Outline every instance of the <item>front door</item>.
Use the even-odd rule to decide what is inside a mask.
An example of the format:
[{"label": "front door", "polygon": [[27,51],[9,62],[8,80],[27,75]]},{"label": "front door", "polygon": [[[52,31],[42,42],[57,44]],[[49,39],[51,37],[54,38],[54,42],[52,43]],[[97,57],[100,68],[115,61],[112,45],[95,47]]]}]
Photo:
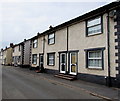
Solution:
[{"label": "front door", "polygon": [[77,52],[71,52],[70,55],[70,74],[75,75],[77,74]]},{"label": "front door", "polygon": [[60,53],[60,73],[66,73],[66,53]]},{"label": "front door", "polygon": [[44,57],[43,59],[43,54],[40,54],[39,57],[39,66],[41,70],[43,67],[43,61]]}]

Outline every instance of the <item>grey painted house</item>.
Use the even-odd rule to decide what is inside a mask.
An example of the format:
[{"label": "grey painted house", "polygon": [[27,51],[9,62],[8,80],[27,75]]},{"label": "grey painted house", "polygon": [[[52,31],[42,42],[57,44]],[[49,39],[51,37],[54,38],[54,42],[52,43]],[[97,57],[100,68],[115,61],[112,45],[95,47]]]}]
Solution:
[{"label": "grey painted house", "polygon": [[103,84],[110,86],[115,86],[120,87],[120,36],[119,38],[120,30],[120,2],[113,2],[83,15],[69,21],[55,27],[49,27],[51,28],[31,39],[32,44],[31,51],[31,66],[34,67],[41,66],[41,63],[47,73],[48,72],[52,72],[50,73],[61,74],[57,76],[59,76],[62,74],[66,75],[71,75],[75,76],[79,79],[80,79],[96,83]]},{"label": "grey painted house", "polygon": [[29,67],[31,63],[31,40],[29,39],[27,40],[25,39],[21,48],[22,50],[22,64],[23,68],[24,66]]}]

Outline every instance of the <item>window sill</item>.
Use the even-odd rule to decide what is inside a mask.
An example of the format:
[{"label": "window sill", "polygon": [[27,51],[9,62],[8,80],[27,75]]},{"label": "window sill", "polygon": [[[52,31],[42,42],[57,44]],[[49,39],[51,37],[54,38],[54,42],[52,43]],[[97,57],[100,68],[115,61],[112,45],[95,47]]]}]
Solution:
[{"label": "window sill", "polygon": [[103,68],[101,67],[96,68],[98,67],[87,67],[87,69],[94,70],[103,70]]},{"label": "window sill", "polygon": [[38,65],[36,64],[38,63],[34,64],[32,65]]},{"label": "window sill", "polygon": [[49,44],[48,42],[48,45],[54,45],[56,43]]},{"label": "window sill", "polygon": [[99,35],[103,34],[101,31],[100,33],[88,34],[85,36],[87,37]]},{"label": "window sill", "polygon": [[48,66],[55,66],[53,65],[49,65],[48,63]]}]

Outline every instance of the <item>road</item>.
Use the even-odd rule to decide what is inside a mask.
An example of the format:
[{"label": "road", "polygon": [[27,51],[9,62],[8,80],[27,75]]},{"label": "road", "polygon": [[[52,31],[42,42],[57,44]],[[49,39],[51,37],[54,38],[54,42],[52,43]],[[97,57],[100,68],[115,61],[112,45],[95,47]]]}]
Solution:
[{"label": "road", "polygon": [[[62,84],[55,82],[54,77],[53,80],[46,79],[48,78],[41,77],[41,75],[36,76],[34,75],[29,75],[31,74],[26,72],[28,71],[22,71],[19,69],[15,69],[20,67],[17,67],[3,66],[2,71],[2,98],[5,99],[101,99],[95,96],[91,95],[88,93],[82,90],[74,88],[75,87],[71,88],[71,87],[64,84]],[[24,69],[22,70],[26,70],[28,69]],[[29,69],[28,70],[29,72]]]}]

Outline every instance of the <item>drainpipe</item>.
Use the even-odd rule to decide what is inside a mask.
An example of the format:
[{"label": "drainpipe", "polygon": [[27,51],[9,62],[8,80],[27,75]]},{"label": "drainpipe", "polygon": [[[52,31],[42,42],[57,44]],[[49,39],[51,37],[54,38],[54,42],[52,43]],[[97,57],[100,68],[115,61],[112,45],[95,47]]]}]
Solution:
[{"label": "drainpipe", "polygon": [[44,66],[44,62],[45,52],[45,34],[43,37],[43,72],[45,72],[44,68],[45,70]]},{"label": "drainpipe", "polygon": [[67,69],[66,73],[68,74],[69,70],[69,59],[68,46],[69,42],[68,41],[68,36],[69,38],[68,33],[69,35],[68,29],[68,25],[67,28],[67,57],[66,58],[67,62],[66,65],[67,63],[66,71]]},{"label": "drainpipe", "polygon": [[110,69],[111,71],[110,60],[110,23],[109,16],[109,12],[106,14],[108,14],[107,19],[107,42],[108,56],[108,77],[107,84],[110,88],[111,86],[111,74],[110,76],[111,72]]},{"label": "drainpipe", "polygon": [[44,56],[45,48],[45,37],[44,35],[43,42],[43,54]]}]

